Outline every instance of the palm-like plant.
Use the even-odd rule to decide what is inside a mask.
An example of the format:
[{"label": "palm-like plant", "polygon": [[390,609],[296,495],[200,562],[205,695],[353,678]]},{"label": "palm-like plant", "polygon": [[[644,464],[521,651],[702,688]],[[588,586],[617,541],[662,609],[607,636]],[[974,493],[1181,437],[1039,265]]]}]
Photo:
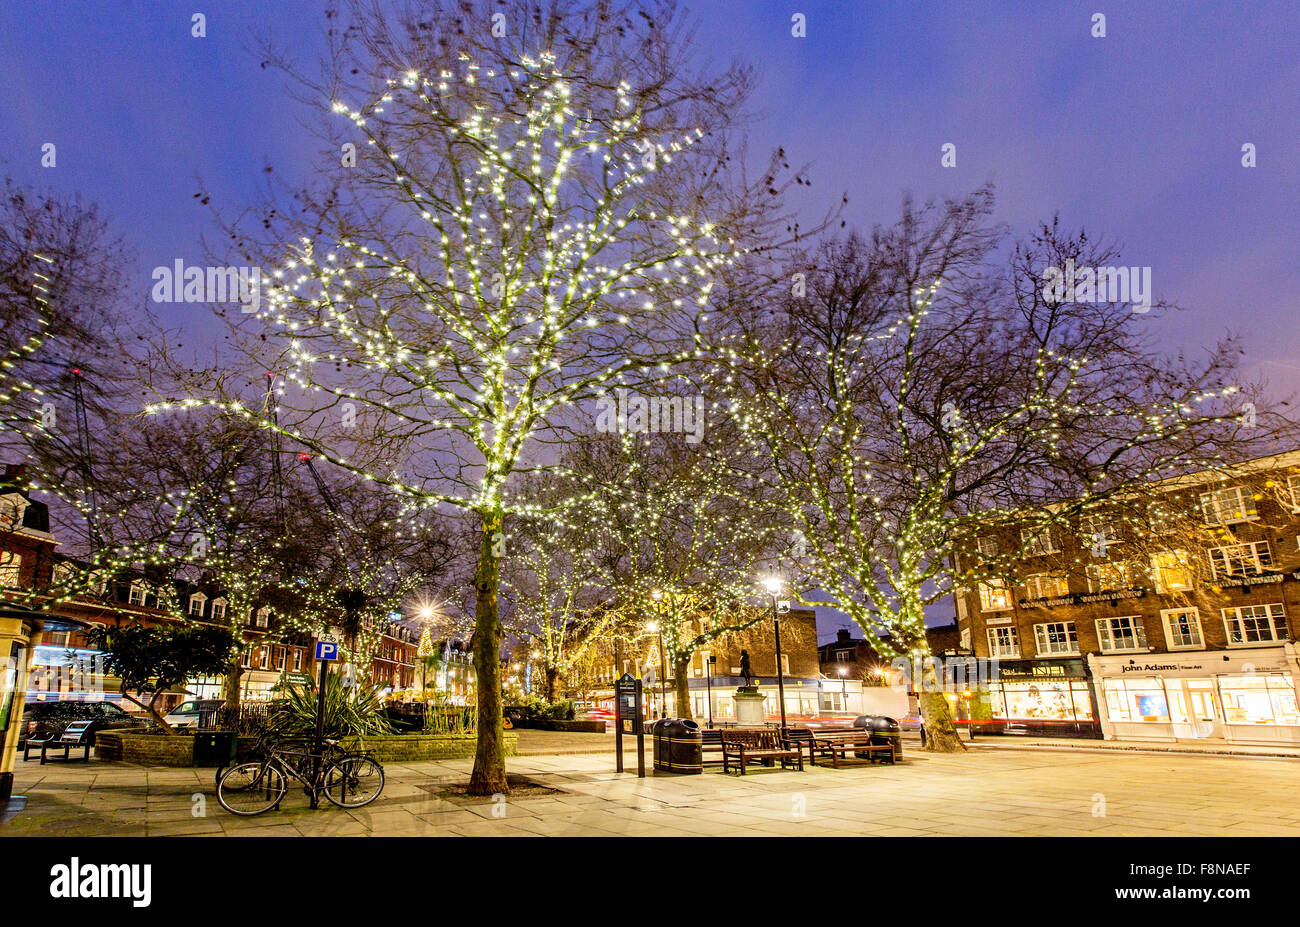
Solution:
[{"label": "palm-like plant", "polygon": [[[327,674],[325,686],[324,721],[324,736],[338,738],[392,733],[392,727],[382,713],[378,687],[359,684],[344,687],[342,674]],[[269,717],[269,727],[277,733],[284,735],[315,734],[319,706],[319,697],[316,681],[310,680],[304,682],[289,682],[282,696],[273,703]]]}]

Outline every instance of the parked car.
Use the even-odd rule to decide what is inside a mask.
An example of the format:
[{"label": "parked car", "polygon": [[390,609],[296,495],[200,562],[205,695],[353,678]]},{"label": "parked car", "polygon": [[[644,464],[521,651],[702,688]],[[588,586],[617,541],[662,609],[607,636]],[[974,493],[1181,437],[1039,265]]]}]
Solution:
[{"label": "parked car", "polygon": [[216,711],[224,704],[224,700],[220,699],[186,700],[163,718],[174,729],[182,730],[189,728],[197,728],[201,713],[207,711]]},{"label": "parked car", "polygon": [[604,707],[594,707],[578,711],[575,716],[576,720],[601,721],[610,724],[616,719],[613,711]]},{"label": "parked car", "polygon": [[149,723],[145,720],[129,714],[119,706],[110,702],[59,700],[30,702],[25,705],[19,741],[20,750],[30,735],[42,740],[49,735],[58,736],[71,723],[79,721],[92,721],[92,730],[128,728],[143,728]]}]

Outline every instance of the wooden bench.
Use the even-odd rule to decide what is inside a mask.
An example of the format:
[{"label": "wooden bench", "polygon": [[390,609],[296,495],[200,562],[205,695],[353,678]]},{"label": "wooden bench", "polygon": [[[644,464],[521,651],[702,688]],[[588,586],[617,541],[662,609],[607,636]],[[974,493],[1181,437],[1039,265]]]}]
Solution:
[{"label": "wooden bench", "polygon": [[802,748],[786,741],[776,729],[763,730],[729,730],[721,732],[724,772],[729,772],[733,761],[738,767],[741,775],[745,774],[745,768],[750,762],[780,760],[783,770],[793,765],[803,771]]},{"label": "wooden bench", "polygon": [[723,749],[722,730],[704,728],[706,729],[701,729],[702,747],[702,765],[724,764],[725,760]]},{"label": "wooden bench", "polygon": [[838,768],[840,759],[851,752],[860,757],[865,757],[875,764],[877,756],[887,759],[892,764],[896,761],[892,745],[871,743],[872,732],[864,729],[810,732],[815,743],[814,751],[831,757],[833,768]]},{"label": "wooden bench", "polygon": [[812,728],[788,728],[786,736],[786,740],[790,743],[808,751],[809,761],[815,766],[815,756],[819,754],[829,757],[833,756],[830,745],[825,742],[818,742]]},{"label": "wooden bench", "polygon": [[82,760],[88,761],[90,751],[94,738],[94,721],[80,721],[70,723],[61,734],[50,736],[42,740],[34,740],[29,737],[24,744],[24,761],[28,760],[32,747],[38,745],[41,749],[40,763],[44,765],[47,761],[49,749],[63,749],[62,760],[70,760],[70,750],[81,747],[84,751]]}]

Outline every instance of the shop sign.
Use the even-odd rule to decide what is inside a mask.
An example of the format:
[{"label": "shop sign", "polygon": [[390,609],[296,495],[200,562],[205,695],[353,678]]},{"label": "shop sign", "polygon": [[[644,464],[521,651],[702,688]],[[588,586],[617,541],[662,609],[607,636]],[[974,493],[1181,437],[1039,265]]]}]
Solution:
[{"label": "shop sign", "polygon": [[1220,589],[1230,589],[1244,592],[1248,592],[1255,586],[1281,583],[1285,578],[1300,580],[1300,572],[1293,572],[1289,574],[1278,573],[1260,574],[1252,577],[1245,581],[1236,583],[1230,585],[1220,584]]},{"label": "shop sign", "polygon": [[1205,677],[1209,676],[1289,672],[1284,655],[1279,649],[1268,651],[1227,652],[1223,651],[1201,653],[1181,659],[1167,655],[1145,659],[1114,657],[1096,657],[1093,664],[1097,676],[1151,675],[1177,677]]},{"label": "shop sign", "polygon": [[1084,594],[1080,593],[1059,597],[1032,599],[1019,599],[1018,606],[1025,609],[1044,608],[1051,608],[1061,606],[1075,606],[1103,602],[1112,602],[1127,599],[1141,598],[1145,596],[1146,590],[1142,588],[1131,588],[1106,592]]}]

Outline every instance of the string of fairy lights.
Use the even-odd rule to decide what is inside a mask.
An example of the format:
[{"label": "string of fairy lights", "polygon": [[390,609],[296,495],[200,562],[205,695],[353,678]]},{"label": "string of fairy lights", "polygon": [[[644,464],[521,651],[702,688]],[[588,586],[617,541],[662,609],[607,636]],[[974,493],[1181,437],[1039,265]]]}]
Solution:
[{"label": "string of fairy lights", "polygon": [[[291,385],[309,404],[313,395],[361,403],[396,422],[417,420],[422,433],[454,431],[469,441],[482,459],[482,477],[462,492],[407,481],[400,473],[372,473],[295,426],[281,426],[237,399],[189,397],[150,404],[149,412],[215,406],[277,430],[330,461],[428,507],[446,503],[478,512],[506,508],[526,516],[537,513],[504,495],[505,484],[539,421],[644,367],[644,361],[625,356],[583,365],[593,332],[626,328],[662,304],[681,309],[686,290],[704,307],[714,278],[738,256],[735,242],[696,216],[665,214],[638,199],[637,187],[703,137],[700,130],[655,143],[624,82],[613,87],[612,114],[595,124],[574,109],[571,83],[549,55],[526,57],[507,74],[527,108],[489,109],[490,97],[474,90],[504,76],[465,57],[460,75],[407,73],[388,82],[389,91],[360,108],[333,100],[331,109],[347,118],[391,172],[386,182],[431,232],[444,280],[435,285],[413,257],[392,254],[379,244],[347,235],[334,242],[301,238],[274,279],[258,317],[285,337],[280,400]],[[388,140],[384,114],[391,108],[433,122],[461,180],[436,188],[398,144]],[[419,408],[354,384],[334,383],[317,371],[346,363],[376,377],[393,377],[420,397]],[[594,203],[581,196],[572,165],[594,161],[600,167],[578,172],[600,181]],[[653,359],[659,365],[676,363],[696,354],[694,344]],[[625,246],[635,223],[637,248]]]},{"label": "string of fairy lights", "polygon": [[[1024,565],[1024,547],[1018,540],[998,554],[982,555],[974,540],[1002,526],[1052,526],[1064,519],[1113,512],[1120,488],[1133,495],[1141,491],[1135,479],[1122,486],[1102,487],[1109,473],[1098,471],[1087,494],[1067,505],[1033,510],[984,505],[966,514],[954,513],[945,495],[953,477],[978,463],[1009,436],[1041,444],[1049,452],[1061,438],[1061,421],[1085,415],[1124,416],[1137,425],[1116,455],[1175,437],[1201,422],[1232,420],[1221,408],[1239,389],[1199,390],[1146,407],[1095,408],[1073,397],[1080,378],[1089,370],[1089,357],[1072,357],[1042,345],[1034,358],[1034,390],[993,420],[976,422],[954,403],[947,406],[943,424],[949,438],[943,458],[929,462],[930,473],[910,459],[917,424],[908,418],[908,396],[914,380],[926,373],[915,365],[914,348],[942,284],[914,289],[910,303],[878,330],[854,333],[832,350],[784,339],[770,345],[757,338],[722,345],[712,372],[749,447],[771,459],[769,487],[782,504],[804,556],[790,558],[801,570],[803,587],[821,589],[861,627],[868,642],[881,654],[901,656],[919,647],[926,651],[924,607],[983,581],[1000,582]],[[870,376],[877,357],[869,347],[877,341],[896,346],[900,368],[892,413],[884,427],[900,449],[902,463],[876,458],[874,420],[858,415],[850,386]],[[820,363],[838,404],[807,415],[797,391],[769,388],[758,378],[737,376],[737,371],[780,370],[792,352],[808,352]],[[1194,470],[1223,474],[1225,461],[1172,453],[1143,477]],[[1150,524],[1119,511],[1130,537],[1151,532]],[[882,473],[892,477],[890,489],[879,488]]]}]

